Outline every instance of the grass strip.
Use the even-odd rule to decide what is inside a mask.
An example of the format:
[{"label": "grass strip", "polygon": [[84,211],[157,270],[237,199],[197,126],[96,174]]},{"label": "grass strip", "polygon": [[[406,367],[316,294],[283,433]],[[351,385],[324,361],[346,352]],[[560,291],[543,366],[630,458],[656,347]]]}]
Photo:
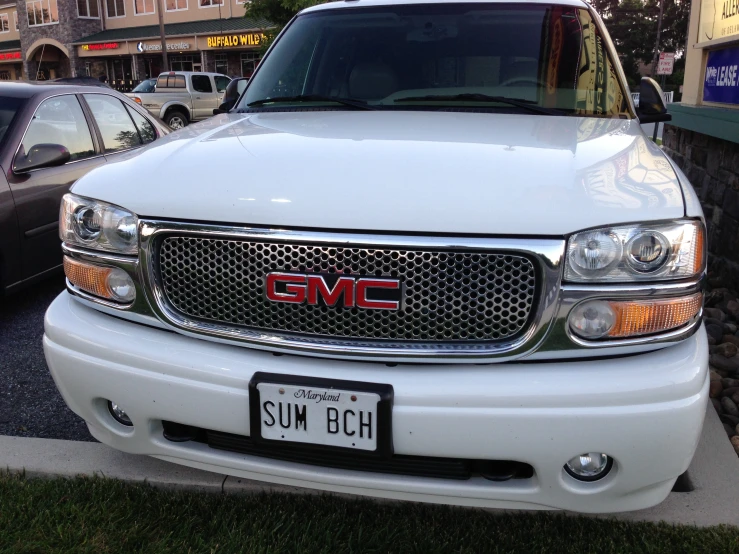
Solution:
[{"label": "grass strip", "polygon": [[39,480],[4,473],[0,474],[0,553],[100,553],[329,552],[429,553],[440,552],[633,552],[664,553],[687,552],[739,552],[739,528],[724,526],[701,528],[574,517],[545,513],[506,514],[409,503],[380,503],[364,500],[348,500],[326,495],[225,495],[161,490],[145,485],[134,485],[103,478]]}]

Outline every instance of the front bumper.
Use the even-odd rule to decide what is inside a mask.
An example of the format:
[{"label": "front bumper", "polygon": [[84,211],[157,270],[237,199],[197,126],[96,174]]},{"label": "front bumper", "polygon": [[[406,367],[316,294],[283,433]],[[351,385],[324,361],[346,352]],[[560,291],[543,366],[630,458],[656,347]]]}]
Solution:
[{"label": "front bumper", "polygon": [[[690,463],[700,435],[708,393],[707,343],[704,329],[674,346],[650,353],[593,361],[476,365],[388,365],[375,362],[352,362],[280,355],[196,339],[118,319],[89,308],[64,292],[52,303],[46,315],[44,344],[47,361],[59,390],[70,408],[87,422],[92,434],[101,442],[130,453],[144,454],[202,469],[274,483],[387,498],[475,506],[513,508],[556,508],[584,512],[614,512],[645,508],[661,502]],[[249,435],[248,383],[256,371],[392,384],[394,389],[393,442],[396,454],[490,460],[513,460],[534,466],[533,478],[495,482],[476,477],[460,481],[334,469],[220,451],[197,442],[173,443],[162,437],[162,420],[241,435]],[[587,451],[604,451],[615,459],[614,469],[603,480],[583,484],[569,477],[561,467],[571,457]],[[108,398],[126,408],[135,427],[118,425],[105,406]]]}]

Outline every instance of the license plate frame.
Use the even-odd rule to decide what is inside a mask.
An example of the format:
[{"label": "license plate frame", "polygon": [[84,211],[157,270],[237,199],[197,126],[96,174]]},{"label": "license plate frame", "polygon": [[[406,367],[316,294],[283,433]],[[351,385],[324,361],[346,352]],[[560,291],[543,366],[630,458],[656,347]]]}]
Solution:
[{"label": "license plate frame", "polygon": [[[251,438],[256,444],[271,445],[298,450],[311,451],[353,453],[360,456],[381,457],[390,457],[393,453],[392,428],[392,412],[394,393],[392,385],[355,381],[262,372],[255,372],[249,383],[249,399],[250,433]],[[260,383],[342,390],[347,392],[376,393],[380,398],[377,404],[377,438],[375,450],[360,450],[346,447],[285,440],[286,441],[275,440],[263,437],[261,431],[261,396],[258,387]]]}]

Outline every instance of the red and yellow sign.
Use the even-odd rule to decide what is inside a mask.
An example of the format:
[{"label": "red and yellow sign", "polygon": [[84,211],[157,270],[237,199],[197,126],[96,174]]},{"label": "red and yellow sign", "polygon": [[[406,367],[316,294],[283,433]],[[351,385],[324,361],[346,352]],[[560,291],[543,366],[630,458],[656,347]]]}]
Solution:
[{"label": "red and yellow sign", "polygon": [[257,46],[267,38],[263,33],[248,33],[246,34],[220,35],[207,37],[207,44],[208,48],[233,47]]},{"label": "red and yellow sign", "polygon": [[9,60],[20,60],[21,58],[21,52],[19,51],[17,52],[12,52],[0,53],[0,61]]},{"label": "red and yellow sign", "polygon": [[83,44],[81,47],[82,49],[87,51],[102,50],[118,49],[120,45],[118,42],[111,42],[109,43]]}]

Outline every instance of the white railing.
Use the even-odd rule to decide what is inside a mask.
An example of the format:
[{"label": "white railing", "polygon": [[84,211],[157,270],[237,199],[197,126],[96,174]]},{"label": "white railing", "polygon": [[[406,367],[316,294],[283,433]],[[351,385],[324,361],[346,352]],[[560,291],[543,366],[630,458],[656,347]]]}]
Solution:
[{"label": "white railing", "polygon": [[[666,104],[673,103],[674,91],[667,92],[663,92],[663,98]],[[631,94],[635,107],[639,107],[639,101],[640,93],[636,92],[632,92]]]}]

